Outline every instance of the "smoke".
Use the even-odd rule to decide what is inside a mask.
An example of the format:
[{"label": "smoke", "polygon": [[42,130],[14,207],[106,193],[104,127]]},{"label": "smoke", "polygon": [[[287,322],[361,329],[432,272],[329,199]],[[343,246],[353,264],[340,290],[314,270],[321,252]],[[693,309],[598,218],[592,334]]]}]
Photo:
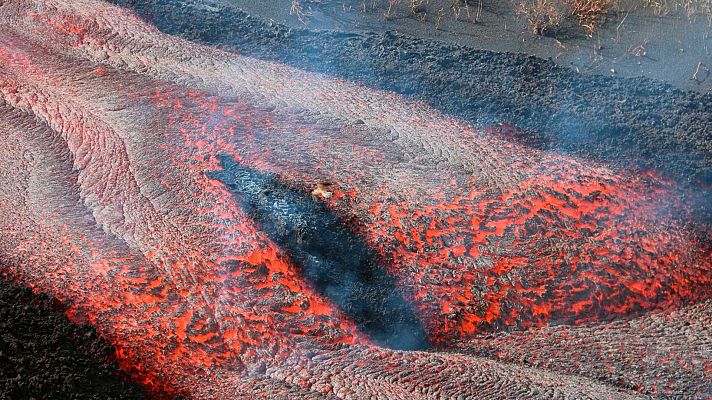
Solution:
[{"label": "smoke", "polygon": [[400,350],[410,350],[423,349],[429,346],[425,333],[409,305],[399,294],[394,280],[380,264],[374,251],[344,223],[321,203],[316,201],[309,195],[290,188],[278,180],[276,176],[247,168],[235,162],[229,157],[224,156],[220,158],[223,171],[210,173],[211,177],[220,180],[228,186],[249,215],[253,217],[270,239],[280,246],[300,269],[305,279],[312,283],[318,292],[326,296],[335,304],[365,333],[377,344]]}]

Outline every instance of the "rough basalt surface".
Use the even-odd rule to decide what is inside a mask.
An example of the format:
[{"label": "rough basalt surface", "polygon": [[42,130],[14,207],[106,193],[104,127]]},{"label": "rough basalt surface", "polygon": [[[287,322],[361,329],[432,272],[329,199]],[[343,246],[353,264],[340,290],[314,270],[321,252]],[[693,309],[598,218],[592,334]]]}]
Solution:
[{"label": "rough basalt surface", "polygon": [[[606,165],[505,140],[506,132],[481,129],[400,95],[200,45],[166,35],[120,8],[95,0],[8,0],[0,2],[0,261],[5,277],[61,300],[71,321],[92,324],[100,336],[114,346],[119,366],[155,393],[200,398],[552,398],[630,398],[656,396],[704,397],[709,391],[710,324],[694,322],[708,319],[712,272],[708,224],[691,217],[701,202],[699,193],[657,172],[614,170]],[[655,347],[655,358],[677,360],[687,374],[650,362],[607,353],[592,346],[579,349],[583,365],[533,363],[518,356],[530,337],[543,343],[530,349],[534,356],[552,353],[563,359],[570,355],[567,329],[613,351],[647,346],[625,327],[637,323],[664,346]],[[318,183],[330,182],[330,198],[308,198]],[[389,331],[381,319],[400,314],[394,321],[410,334]],[[327,273],[335,268],[342,276],[337,279]]]},{"label": "rough basalt surface", "polygon": [[138,385],[125,382],[126,378],[116,374],[117,364],[107,362],[113,355],[112,348],[100,339],[91,327],[73,325],[61,312],[63,306],[45,295],[33,295],[30,290],[10,283],[1,283],[0,288],[0,398],[5,399],[143,399],[147,396]]}]

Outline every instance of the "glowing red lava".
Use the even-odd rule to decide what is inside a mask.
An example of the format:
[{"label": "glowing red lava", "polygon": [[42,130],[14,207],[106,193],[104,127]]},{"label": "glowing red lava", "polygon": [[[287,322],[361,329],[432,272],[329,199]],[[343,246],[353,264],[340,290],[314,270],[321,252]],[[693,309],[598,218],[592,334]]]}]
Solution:
[{"label": "glowing red lava", "polygon": [[[182,393],[195,398],[262,395],[363,397],[376,394],[387,398],[475,395],[490,387],[503,396],[528,392],[627,396],[635,393],[586,371],[573,369],[565,373],[507,364],[447,350],[486,333],[563,324],[580,325],[709,300],[712,265],[707,228],[691,227],[672,217],[681,204],[676,186],[652,174],[626,174],[564,156],[524,148],[440,114],[428,106],[362,86],[203,47],[162,34],[124,10],[93,0],[0,0],[0,264],[5,275],[68,303],[72,320],[91,323],[116,349],[122,368],[157,392]],[[222,182],[208,176],[219,169],[219,155],[227,155],[240,164],[276,176],[287,185],[308,195],[318,182],[333,182],[333,197],[323,200],[328,208],[357,231],[376,252],[440,353],[400,352],[376,347],[329,299],[307,282],[287,253],[270,239]],[[653,393],[665,377],[650,375],[638,390]],[[615,355],[598,353],[595,357],[615,369]]]}]

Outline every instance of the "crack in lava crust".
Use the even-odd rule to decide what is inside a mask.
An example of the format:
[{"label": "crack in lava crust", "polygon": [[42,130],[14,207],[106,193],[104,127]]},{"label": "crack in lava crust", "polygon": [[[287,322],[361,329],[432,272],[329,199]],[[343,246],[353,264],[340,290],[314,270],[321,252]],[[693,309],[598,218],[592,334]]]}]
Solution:
[{"label": "crack in lava crust", "polygon": [[[709,299],[711,268],[709,226],[692,226],[676,219],[680,189],[653,174],[615,173],[605,167],[518,146],[440,114],[428,106],[362,86],[203,47],[164,35],[120,8],[93,0],[0,0],[0,263],[4,275],[70,303],[70,318],[91,323],[115,346],[121,366],[154,390],[200,398],[272,396],[316,398],[519,397],[624,397],[668,391],[669,372],[610,380],[584,368],[569,371],[513,365],[453,352],[469,342],[473,353],[489,357],[491,349],[477,350],[483,333],[518,330],[562,324],[591,324],[593,332],[608,332],[600,322],[637,315],[647,324],[647,311],[681,306]],[[307,195],[319,181],[334,182],[334,194],[323,206],[354,229],[385,263],[399,295],[409,303],[428,340],[443,352],[404,352],[380,348],[343,312],[302,275],[290,252],[264,230],[258,219],[214,175],[221,172],[220,156],[274,177],[293,190]],[[706,389],[698,380],[710,378],[709,369],[673,387],[673,394],[694,395]],[[702,352],[709,343],[709,327],[696,325],[694,333],[704,340],[689,345]],[[617,375],[619,358],[589,353]],[[492,342],[504,348],[521,345],[514,340]],[[613,335],[625,345],[632,338]]]},{"label": "crack in lava crust", "polygon": [[319,293],[325,295],[344,312],[375,343],[391,348],[402,350],[426,349],[429,345],[422,328],[407,303],[399,294],[394,282],[369,246],[323,205],[315,201],[311,196],[293,189],[283,184],[273,175],[260,173],[232,162],[229,157],[220,157],[220,164],[223,170],[210,175],[226,184],[237,196],[241,204],[256,220],[263,231],[292,258],[306,280],[311,283]]}]

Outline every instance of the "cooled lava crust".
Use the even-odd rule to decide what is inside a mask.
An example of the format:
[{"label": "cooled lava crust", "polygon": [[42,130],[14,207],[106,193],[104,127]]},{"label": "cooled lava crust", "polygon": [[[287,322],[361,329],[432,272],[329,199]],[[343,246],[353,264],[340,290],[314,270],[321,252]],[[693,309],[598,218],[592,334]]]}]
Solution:
[{"label": "cooled lava crust", "polygon": [[[395,94],[199,45],[166,35],[121,8],[93,0],[0,0],[0,264],[5,277],[64,302],[71,321],[90,324],[114,347],[119,366],[157,395],[208,398],[629,398],[652,396],[708,397],[711,393],[712,258],[709,226],[685,222],[684,189],[653,172],[615,172],[601,164],[525,147]],[[317,183],[330,183],[331,196],[310,196]]]}]

